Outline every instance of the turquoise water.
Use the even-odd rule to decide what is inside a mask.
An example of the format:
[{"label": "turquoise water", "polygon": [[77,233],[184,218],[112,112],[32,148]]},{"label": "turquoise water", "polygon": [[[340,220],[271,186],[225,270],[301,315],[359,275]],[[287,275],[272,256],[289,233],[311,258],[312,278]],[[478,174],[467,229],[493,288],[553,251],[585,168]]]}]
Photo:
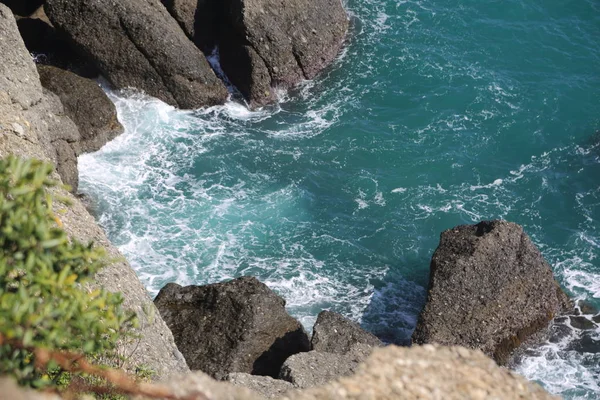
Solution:
[{"label": "turquoise water", "polygon": [[[251,113],[235,100],[224,106],[184,113],[137,93],[111,93],[127,132],[97,153],[80,158],[81,190],[96,198],[100,221],[137,271],[153,296],[165,283],[204,284],[247,274],[256,276],[286,298],[288,310],[310,328],[320,310],[331,309],[352,318],[388,342],[405,343],[409,338],[425,298],[430,256],[439,242],[439,232],[459,224],[500,217],[522,224],[547,257],[564,289],[600,308],[600,43],[600,3],[596,0],[412,1],[348,0],[352,27],[347,46],[334,65],[317,79],[281,95],[280,105]],[[566,336],[531,350],[514,368],[564,397],[600,399],[600,346],[578,346],[585,337],[588,344],[600,338],[600,330],[570,330]]]}]

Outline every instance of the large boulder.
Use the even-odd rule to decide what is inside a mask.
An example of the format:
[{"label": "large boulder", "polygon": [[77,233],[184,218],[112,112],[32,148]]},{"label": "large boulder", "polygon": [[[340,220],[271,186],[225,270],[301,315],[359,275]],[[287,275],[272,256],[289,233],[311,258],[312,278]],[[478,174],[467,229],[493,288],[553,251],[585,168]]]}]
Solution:
[{"label": "large boulder", "polygon": [[441,233],[440,243],[432,258],[427,302],[420,316],[413,338],[414,343],[437,343],[447,345],[460,345],[481,350],[501,364],[506,362],[511,352],[533,333],[547,326],[551,319],[562,312],[568,306],[568,299],[554,279],[551,268],[520,225],[504,221],[487,221],[472,225],[463,225]]},{"label": "large boulder", "polygon": [[311,341],[311,349],[316,351],[340,354],[345,354],[349,352],[355,344],[362,344],[373,347],[380,347],[384,344],[374,335],[364,330],[356,323],[346,318],[339,314],[329,311],[323,311],[318,315],[317,320],[313,328],[313,335]]},{"label": "large boulder", "polygon": [[360,364],[369,356],[372,351],[371,346],[358,344],[345,354],[337,354],[314,351],[296,354],[288,358],[283,365],[280,372],[279,378],[289,382],[298,388],[308,388],[323,385],[340,377],[352,375],[357,369]]},{"label": "large boulder", "polygon": [[67,35],[79,52],[93,61],[104,76],[118,88],[135,87],[170,104],[187,109],[191,109],[223,103],[228,95],[226,88],[213,72],[202,52],[190,41],[159,0],[124,0],[116,2],[111,0],[48,0],[45,6],[46,13],[52,23],[58,30]]},{"label": "large boulder", "polygon": [[47,65],[38,65],[37,68],[42,86],[57,95],[64,106],[65,112],[75,123],[79,129],[80,137],[75,150],[78,155],[99,150],[102,146],[123,132],[123,126],[119,123],[115,106],[95,81],[81,77],[71,72]]},{"label": "large boulder", "polygon": [[163,0],[174,17],[200,48],[207,52],[216,43],[219,47],[221,66],[231,81],[254,108],[275,101],[274,87],[288,88],[305,79],[312,79],[335,59],[343,43],[348,27],[348,18],[340,0],[291,0],[284,2],[277,0]]},{"label": "large boulder", "polygon": [[176,343],[192,369],[199,369],[218,379],[222,379],[232,372],[241,372],[276,377],[282,364],[289,356],[309,349],[308,338],[300,323],[285,312],[285,301],[265,285],[252,277],[243,277],[231,281],[203,286],[192,286],[184,287],[172,283],[165,286],[159,293],[155,300],[155,304],[173,333]]},{"label": "large boulder", "polygon": [[219,40],[222,67],[231,81],[253,105],[262,105],[272,100],[273,92],[264,88],[282,87],[287,88],[304,79],[312,79],[335,59],[341,48],[348,28],[348,18],[340,0],[291,0],[283,3],[278,0],[228,0],[222,2],[223,8],[221,12],[225,21],[221,25]]}]

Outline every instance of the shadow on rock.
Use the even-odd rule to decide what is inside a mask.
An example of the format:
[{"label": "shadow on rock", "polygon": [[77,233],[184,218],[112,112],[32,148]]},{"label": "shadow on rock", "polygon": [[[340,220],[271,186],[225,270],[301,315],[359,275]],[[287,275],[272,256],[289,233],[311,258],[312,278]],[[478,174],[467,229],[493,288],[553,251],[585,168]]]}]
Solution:
[{"label": "shadow on rock", "polygon": [[303,350],[308,350],[308,344],[302,340],[306,334],[303,328],[298,329],[287,333],[282,337],[276,339],[270,348],[257,358],[253,365],[251,373],[253,375],[269,376],[277,379],[281,366],[290,355],[289,349],[298,349],[299,345],[299,338],[301,339],[300,348]]}]

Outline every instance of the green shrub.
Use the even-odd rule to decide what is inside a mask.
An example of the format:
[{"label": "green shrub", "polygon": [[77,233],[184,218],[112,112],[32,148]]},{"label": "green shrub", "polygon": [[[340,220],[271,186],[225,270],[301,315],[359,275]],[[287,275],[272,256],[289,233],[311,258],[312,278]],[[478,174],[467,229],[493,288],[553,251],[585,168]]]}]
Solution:
[{"label": "green shrub", "polygon": [[107,263],[103,249],[69,240],[58,217],[52,211],[53,198],[48,189],[57,184],[49,178],[53,167],[38,160],[23,160],[10,157],[0,160],[0,334],[9,340],[0,347],[0,374],[9,374],[15,376],[20,384],[39,387],[51,384],[51,379],[45,371],[36,371],[32,353],[13,345],[17,341],[28,347],[40,347],[52,350],[68,350],[90,355],[110,352],[133,316],[123,311],[121,307],[122,299],[120,295],[106,292],[99,289],[91,291],[88,286],[96,272]]}]

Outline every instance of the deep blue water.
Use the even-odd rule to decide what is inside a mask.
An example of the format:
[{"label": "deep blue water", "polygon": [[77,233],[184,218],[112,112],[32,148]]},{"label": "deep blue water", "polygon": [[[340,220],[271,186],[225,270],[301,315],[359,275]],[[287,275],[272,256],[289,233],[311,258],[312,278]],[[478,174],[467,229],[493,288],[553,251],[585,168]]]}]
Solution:
[{"label": "deep blue water", "polygon": [[[331,309],[358,321],[388,342],[403,343],[409,338],[425,298],[430,258],[438,243],[440,232],[459,224],[500,217],[523,225],[551,264],[561,285],[573,296],[600,308],[600,43],[600,3],[596,0],[452,0],[438,1],[348,0],[352,26],[345,51],[326,73],[281,96],[281,105],[254,112],[232,101],[225,106],[191,112],[181,112],[143,95],[125,92],[111,93],[127,132],[95,154],[80,158],[81,189],[98,200],[98,216],[112,239],[126,255],[153,296],[165,283],[204,284],[248,274],[256,276],[287,299],[288,310],[310,328],[320,310]],[[548,343],[531,351],[516,367],[517,371],[568,398],[600,399],[600,353],[600,346],[576,347],[583,338],[600,341],[600,329],[584,332],[575,329],[557,343]]]}]

